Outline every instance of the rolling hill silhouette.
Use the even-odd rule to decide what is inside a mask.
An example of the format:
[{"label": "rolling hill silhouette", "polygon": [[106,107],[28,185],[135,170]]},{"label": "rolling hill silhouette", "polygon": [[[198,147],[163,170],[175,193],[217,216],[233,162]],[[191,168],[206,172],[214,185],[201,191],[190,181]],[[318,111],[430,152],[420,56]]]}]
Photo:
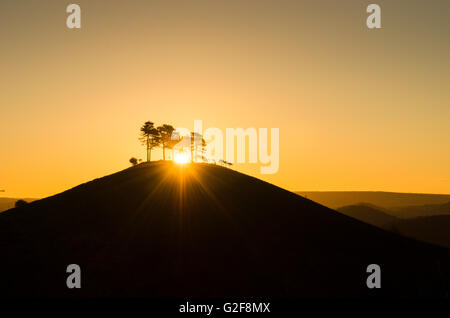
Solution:
[{"label": "rolling hill silhouette", "polygon": [[450,215],[450,202],[443,204],[431,204],[425,205],[411,206],[399,207],[391,209],[391,213],[401,218],[423,217],[428,216],[446,215]]},{"label": "rolling hill silhouette", "polygon": [[387,209],[403,207],[409,206],[428,205],[434,204],[439,205],[450,202],[450,194],[432,194],[410,193],[383,192],[381,191],[313,191],[311,192],[294,192],[296,193],[328,207],[335,209],[345,206],[358,204],[358,203],[363,202]]},{"label": "rolling hill silhouette", "polygon": [[450,248],[450,203],[427,205],[401,207],[388,209],[382,208],[366,203],[355,205],[345,206],[337,209],[339,212],[364,222],[398,234],[418,240],[435,244]]},{"label": "rolling hill silhouette", "polygon": [[[449,291],[450,250],[404,238],[358,221],[273,185],[226,168],[204,164],[178,166],[167,161],[139,165],[76,187],[60,194],[0,214],[0,293],[2,297],[29,296],[54,297],[152,297],[179,296],[183,297],[206,296],[348,297],[381,296],[447,296]],[[70,264],[79,264],[82,271],[82,289],[68,289],[66,285],[66,267]],[[367,266],[374,263],[381,265],[382,288],[369,290],[366,286]]]},{"label": "rolling hill silhouette", "polygon": [[377,226],[384,229],[390,229],[392,223],[398,219],[393,216],[388,214],[381,208],[365,203],[361,203],[357,205],[352,205],[341,207],[336,210],[341,213],[369,224]]}]

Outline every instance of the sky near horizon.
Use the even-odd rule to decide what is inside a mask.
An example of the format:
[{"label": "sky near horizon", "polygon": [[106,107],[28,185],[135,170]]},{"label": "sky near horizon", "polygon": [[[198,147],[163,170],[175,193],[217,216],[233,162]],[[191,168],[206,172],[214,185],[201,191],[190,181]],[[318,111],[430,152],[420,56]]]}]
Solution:
[{"label": "sky near horizon", "polygon": [[[139,127],[147,120],[192,129],[195,119],[202,120],[204,128],[280,128],[279,172],[272,175],[259,174],[260,165],[238,164],[235,169],[293,191],[353,191],[364,190],[450,194],[450,1],[278,1],[254,0],[114,1],[66,1],[1,0],[0,5],[0,150],[0,191],[0,197],[43,197],[61,192],[79,184],[127,168],[130,156],[145,159],[145,150],[138,140]],[[366,6],[374,2],[381,6],[382,29],[369,30],[366,26]],[[81,30],[66,28],[66,5],[77,2],[81,8]],[[159,159],[161,153],[157,150],[152,157]]]}]

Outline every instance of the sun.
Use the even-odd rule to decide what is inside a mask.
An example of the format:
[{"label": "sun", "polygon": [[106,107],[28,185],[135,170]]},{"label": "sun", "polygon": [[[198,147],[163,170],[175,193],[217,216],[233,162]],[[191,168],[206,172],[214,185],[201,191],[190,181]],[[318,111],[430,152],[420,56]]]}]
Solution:
[{"label": "sun", "polygon": [[178,164],[184,164],[189,163],[189,158],[188,154],[184,153],[176,153],[174,157],[174,162]]}]

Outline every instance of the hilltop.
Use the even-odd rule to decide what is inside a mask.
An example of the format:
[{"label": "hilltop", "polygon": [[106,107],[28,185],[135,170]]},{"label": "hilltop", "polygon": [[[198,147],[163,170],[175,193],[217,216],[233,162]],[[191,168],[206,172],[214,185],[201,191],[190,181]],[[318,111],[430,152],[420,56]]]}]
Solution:
[{"label": "hilltop", "polygon": [[[170,162],[154,162],[139,165],[81,185],[64,192],[0,214],[0,273],[0,296],[80,297],[259,296],[298,297],[445,296],[449,290],[450,250],[404,238],[358,221],[314,202],[260,180],[223,167],[206,164],[176,165]],[[366,287],[366,267],[374,262],[382,267],[382,289],[370,290]],[[67,289],[65,282],[68,275],[65,271],[68,264],[79,264],[82,270],[82,289]]]}]

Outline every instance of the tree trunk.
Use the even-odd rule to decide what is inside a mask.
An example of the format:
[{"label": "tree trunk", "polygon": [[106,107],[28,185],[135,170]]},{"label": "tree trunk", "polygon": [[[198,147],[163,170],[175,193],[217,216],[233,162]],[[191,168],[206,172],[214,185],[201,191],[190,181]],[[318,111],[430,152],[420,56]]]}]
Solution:
[{"label": "tree trunk", "polygon": [[163,144],[163,159],[165,162],[165,147]]},{"label": "tree trunk", "polygon": [[149,145],[150,141],[148,135],[147,137],[147,161],[148,163],[150,161],[149,156],[149,150],[150,152]]},{"label": "tree trunk", "polygon": [[198,162],[197,158],[198,160],[198,149],[196,144],[194,151],[194,158],[195,160],[193,161]]}]

